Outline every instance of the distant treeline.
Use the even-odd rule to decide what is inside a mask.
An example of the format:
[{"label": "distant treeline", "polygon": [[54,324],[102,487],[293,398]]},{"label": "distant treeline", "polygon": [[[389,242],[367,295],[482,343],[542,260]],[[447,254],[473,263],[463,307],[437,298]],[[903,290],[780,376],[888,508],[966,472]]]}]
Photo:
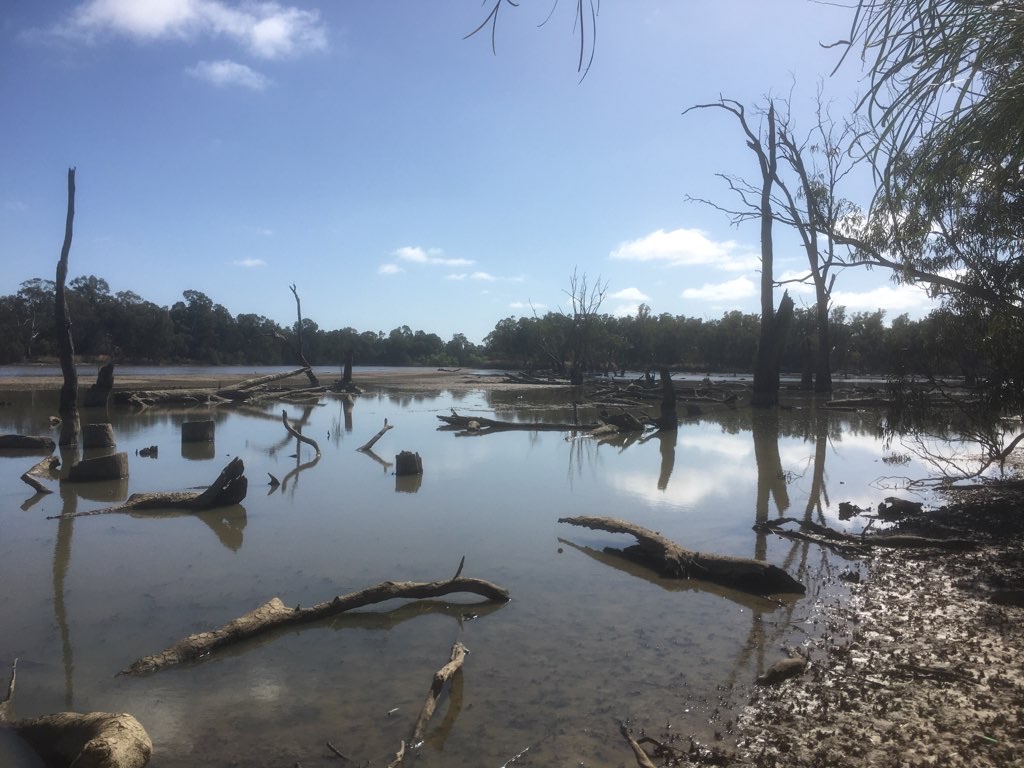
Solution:
[{"label": "distant treeline", "polygon": [[[641,370],[662,365],[694,371],[746,372],[751,369],[758,338],[759,316],[732,310],[715,321],[668,314],[653,315],[645,304],[631,317],[596,315],[581,330],[578,318],[555,312],[536,317],[502,318],[479,346],[458,333],[446,341],[437,335],[403,325],[389,331],[322,330],[313,319],[303,318],[302,339],[306,358],[315,366],[340,365],[351,350],[356,365],[497,366],[531,369],[556,367],[570,357],[569,350],[586,333],[586,366],[592,370]],[[130,291],[111,293],[105,280],[91,275],[70,280],[67,293],[76,353],[85,358],[110,356],[122,363],[175,363],[267,365],[294,365],[295,326],[284,327],[259,314],[233,314],[201,292],[189,289],[172,307],[161,307]],[[833,370],[838,373],[877,374],[897,372],[943,374],[971,373],[972,362],[969,350],[976,348],[971,327],[963,319],[941,309],[916,322],[901,314],[886,325],[884,311],[848,314],[842,306],[832,308]],[[0,363],[21,363],[54,357],[53,282],[36,278],[22,283],[17,294],[0,297]],[[783,370],[801,372],[815,337],[813,307],[797,309],[783,360]],[[303,308],[315,316],[316,307]]]}]

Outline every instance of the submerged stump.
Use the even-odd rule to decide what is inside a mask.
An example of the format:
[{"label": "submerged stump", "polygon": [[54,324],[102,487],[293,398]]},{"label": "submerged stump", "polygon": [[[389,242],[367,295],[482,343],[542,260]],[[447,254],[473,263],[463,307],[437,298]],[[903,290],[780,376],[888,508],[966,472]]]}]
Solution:
[{"label": "submerged stump", "polygon": [[422,459],[418,453],[407,451],[403,451],[396,456],[395,469],[396,475],[400,476],[423,475]]},{"label": "submerged stump", "polygon": [[120,452],[115,454],[84,459],[71,467],[68,473],[66,480],[70,482],[92,482],[116,480],[127,478],[129,473],[127,452]]},{"label": "submerged stump", "polygon": [[213,442],[215,438],[215,422],[211,420],[183,422],[181,426],[181,435],[182,443],[205,442]]}]

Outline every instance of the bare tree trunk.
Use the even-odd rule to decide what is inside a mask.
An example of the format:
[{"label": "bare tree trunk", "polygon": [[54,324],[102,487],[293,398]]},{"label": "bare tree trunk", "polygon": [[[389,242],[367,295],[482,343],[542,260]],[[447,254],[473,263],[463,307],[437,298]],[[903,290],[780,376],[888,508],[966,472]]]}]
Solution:
[{"label": "bare tree trunk", "polygon": [[295,298],[297,314],[296,336],[297,344],[297,351],[299,359],[305,368],[305,372],[309,381],[311,386],[319,386],[319,382],[312,369],[305,357],[302,336],[302,326],[301,303],[297,291],[296,285],[292,284],[290,288]]},{"label": "bare tree trunk", "polygon": [[79,416],[77,404],[77,390],[78,386],[77,373],[74,362],[74,349],[71,331],[71,322],[66,301],[65,284],[68,271],[68,261],[73,233],[75,187],[75,168],[69,168],[68,175],[67,210],[65,235],[56,273],[55,300],[55,330],[63,381],[60,393],[58,412],[62,420],[59,442],[60,446],[77,445],[79,435]]},{"label": "bare tree trunk", "polygon": [[762,315],[761,328],[754,377],[752,403],[753,407],[772,407],[778,404],[781,358],[789,328],[793,316],[794,302],[785,291],[778,308],[767,320]]}]

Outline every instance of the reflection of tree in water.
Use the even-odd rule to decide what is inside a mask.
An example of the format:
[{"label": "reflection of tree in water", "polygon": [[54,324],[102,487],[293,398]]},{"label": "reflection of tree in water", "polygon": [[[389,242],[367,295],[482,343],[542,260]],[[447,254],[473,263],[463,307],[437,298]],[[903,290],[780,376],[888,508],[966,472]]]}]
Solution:
[{"label": "reflection of tree in water", "polygon": [[[778,516],[783,516],[790,504],[786,475],[782,467],[778,444],[779,434],[779,413],[777,408],[753,410],[752,432],[757,473],[757,491],[755,505],[755,522],[759,524],[768,521],[770,500],[774,498]],[[767,533],[759,530],[755,543],[754,558],[764,561],[767,553]]]},{"label": "reflection of tree in water", "polygon": [[[62,515],[58,523],[52,567],[53,573],[54,606],[55,616],[61,637],[62,651],[65,679],[65,705],[68,710],[73,709],[73,651],[70,639],[70,632],[65,601],[65,583],[70,563],[72,538],[74,523],[73,513],[77,511],[78,496],[73,487],[65,483],[60,483],[60,493],[62,504]],[[73,446],[60,448],[62,468],[68,468],[78,459],[77,447]]]}]

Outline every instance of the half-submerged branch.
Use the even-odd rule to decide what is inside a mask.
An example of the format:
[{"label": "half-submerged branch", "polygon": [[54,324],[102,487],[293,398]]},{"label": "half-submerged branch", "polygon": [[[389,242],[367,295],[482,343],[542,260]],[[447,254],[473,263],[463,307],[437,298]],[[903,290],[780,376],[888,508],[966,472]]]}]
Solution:
[{"label": "half-submerged branch", "polygon": [[594,516],[561,517],[558,522],[614,533],[625,533],[636,537],[638,544],[623,550],[624,554],[641,562],[670,578],[697,578],[733,587],[740,590],[757,594],[788,593],[804,593],[807,588],[781,568],[762,561],[746,558],[690,551],[653,531],[620,519]]},{"label": "half-submerged branch", "polygon": [[56,519],[64,517],[77,517],[126,512],[178,510],[191,511],[202,511],[218,507],[229,506],[240,503],[246,497],[248,480],[244,475],[244,465],[241,459],[236,457],[223,469],[218,477],[204,492],[134,493],[122,504],[95,510],[71,513],[61,516],[52,516],[47,519]]},{"label": "half-submerged branch", "polygon": [[460,416],[453,410],[451,416],[440,415],[436,416],[448,426],[440,428],[462,429],[471,434],[489,434],[494,432],[514,430],[519,431],[589,431],[600,427],[598,423],[580,424],[533,422],[508,422],[479,417]]},{"label": "half-submerged branch", "polygon": [[389,424],[388,420],[385,418],[383,427],[367,442],[356,450],[360,451],[372,453],[372,449],[376,442],[388,431],[393,428],[393,425]]},{"label": "half-submerged branch", "polygon": [[277,596],[254,610],[235,619],[217,630],[190,635],[160,653],[139,659],[123,670],[122,674],[143,675],[209,655],[226,646],[230,646],[276,629],[310,623],[362,607],[398,598],[413,599],[433,598],[454,593],[476,594],[491,601],[507,602],[510,597],[507,590],[490,582],[473,578],[457,576],[448,580],[428,582],[385,582],[305,608],[286,606]]},{"label": "half-submerged branch", "polygon": [[293,428],[288,419],[287,411],[282,410],[282,422],[287,432],[301,442],[305,443],[313,447],[318,458],[321,454],[321,450],[317,442],[311,438],[305,436]]}]

